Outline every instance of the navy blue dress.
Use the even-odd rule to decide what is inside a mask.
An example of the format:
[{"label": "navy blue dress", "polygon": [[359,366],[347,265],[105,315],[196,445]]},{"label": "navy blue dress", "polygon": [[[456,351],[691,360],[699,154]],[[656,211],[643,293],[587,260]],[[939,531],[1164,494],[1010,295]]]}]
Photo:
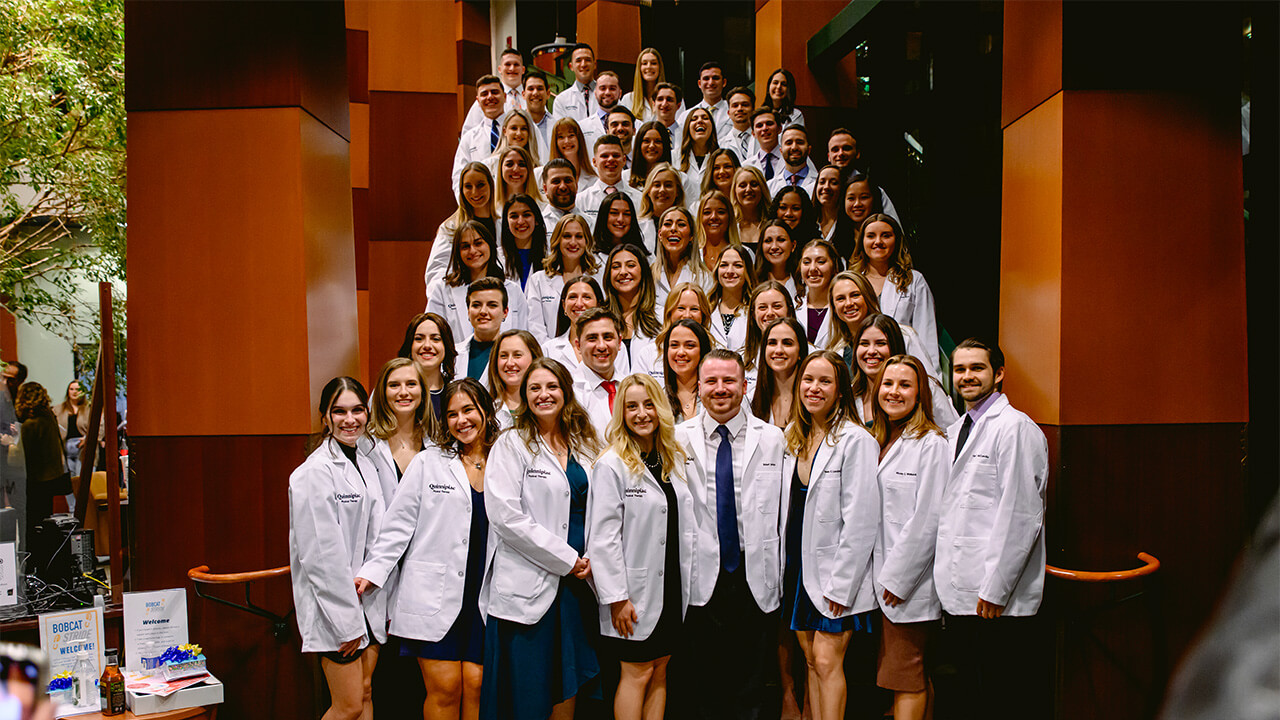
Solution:
[{"label": "navy blue dress", "polygon": [[838,633],[848,631],[872,633],[871,616],[874,610],[837,619],[830,618],[822,614],[813,604],[803,586],[801,551],[803,520],[808,487],[800,481],[798,462],[793,474],[790,497],[790,507],[785,540],[786,559],[783,582],[783,617],[793,631],[819,631],[829,633]]},{"label": "navy blue dress", "polygon": [[470,487],[472,507],[462,604],[459,614],[445,636],[439,641],[429,642],[399,637],[401,656],[448,661],[463,661],[480,664],[484,661],[485,624],[478,608],[478,601],[483,575],[487,543],[488,523],[483,494]]},{"label": "navy blue dress", "polygon": [[[546,720],[554,705],[576,696],[599,697],[598,675],[600,670],[594,646],[598,630],[597,606],[594,595],[585,581],[568,574],[560,578],[556,598],[540,620],[531,626],[492,617],[486,628],[485,651],[480,714],[486,720]],[[572,455],[565,470],[572,490],[567,542],[581,555],[585,553],[585,515],[589,476]]]}]

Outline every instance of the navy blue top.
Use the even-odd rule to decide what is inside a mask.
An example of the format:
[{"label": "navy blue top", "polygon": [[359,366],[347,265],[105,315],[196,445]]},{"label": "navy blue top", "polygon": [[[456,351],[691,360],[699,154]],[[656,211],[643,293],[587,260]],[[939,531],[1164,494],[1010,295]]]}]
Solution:
[{"label": "navy blue top", "polygon": [[588,487],[588,477],[586,472],[571,454],[565,471],[571,487],[571,502],[568,532],[568,542],[581,556],[585,554],[585,515]]}]

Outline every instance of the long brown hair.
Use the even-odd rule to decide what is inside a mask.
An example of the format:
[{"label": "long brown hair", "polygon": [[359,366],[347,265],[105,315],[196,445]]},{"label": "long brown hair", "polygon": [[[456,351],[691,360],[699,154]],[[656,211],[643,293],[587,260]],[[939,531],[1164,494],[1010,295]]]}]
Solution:
[{"label": "long brown hair", "polygon": [[476,405],[483,420],[483,429],[480,440],[486,458],[501,431],[497,422],[493,397],[489,393],[476,379],[465,377],[451,382],[444,389],[442,400],[442,411],[445,415],[439,423],[435,438],[438,445],[444,452],[457,456],[463,454],[461,444],[449,433],[447,425],[447,410],[450,402],[454,396],[460,393],[467,395]]},{"label": "long brown hair", "polygon": [[880,313],[866,315],[854,336],[852,347],[854,352],[852,389],[854,397],[863,398],[878,382],[880,377],[872,378],[867,377],[858,364],[856,356],[858,344],[865,332],[873,326],[880,330],[885,336],[889,346],[890,356],[905,354],[905,343],[899,324],[890,316]]},{"label": "long brown hair", "polygon": [[558,381],[565,402],[558,420],[558,431],[562,434],[569,449],[593,461],[600,451],[601,443],[587,412],[577,401],[574,393],[572,376],[562,363],[550,357],[542,357],[532,363],[523,378],[520,389],[520,406],[513,414],[512,430],[518,434],[528,450],[536,455],[539,451],[539,430],[536,419],[529,409],[528,398],[528,380],[536,370],[546,370],[552,373]]},{"label": "long brown hair", "polygon": [[757,356],[761,348],[764,330],[757,323],[755,317],[755,304],[760,295],[769,290],[777,291],[784,299],[788,310],[788,317],[795,317],[795,306],[794,299],[783,284],[774,280],[763,280],[755,286],[748,304],[748,325],[747,336],[743,356],[748,368],[756,367]]},{"label": "long brown hair", "polygon": [[[759,418],[767,421],[777,389],[777,383],[771,370],[764,359],[768,339],[778,326],[789,327],[796,335],[800,361],[808,355],[808,346],[807,335],[804,329],[794,317],[774,319],[764,330],[758,353],[756,389],[751,402],[752,412]],[[795,377],[799,377],[799,360]]]},{"label": "long brown hair", "polygon": [[866,308],[863,318],[880,313],[879,301],[873,287],[863,274],[850,270],[845,270],[835,275],[830,283],[828,293],[828,307],[832,313],[831,332],[829,348],[834,350],[846,347],[852,348],[855,343],[855,329],[848,326],[835,312],[834,299],[836,283],[843,280],[851,281],[857,286]]},{"label": "long brown hair", "polygon": [[[915,438],[922,437],[930,432],[945,436],[945,431],[933,420],[932,391],[928,375],[919,359],[911,355],[895,355],[885,362],[880,374],[881,379],[889,367],[896,365],[903,365],[911,368],[916,375],[917,391],[916,405],[910,415],[897,423],[902,426],[902,437]],[[893,424],[880,404],[878,387],[873,404],[873,425],[871,431],[883,449],[889,441]]]},{"label": "long brown hair", "polygon": [[316,433],[312,435],[307,444],[306,451],[308,455],[325,443],[332,435],[329,417],[333,405],[343,392],[352,391],[364,405],[368,408],[368,394],[362,384],[357,380],[349,376],[340,376],[332,379],[322,388],[319,405],[319,412],[321,424],[321,429]]},{"label": "long brown hair", "polygon": [[509,329],[498,335],[492,346],[487,371],[488,382],[495,400],[495,407],[497,402],[502,402],[506,392],[506,388],[501,379],[498,368],[499,362],[499,354],[503,342],[509,338],[516,338],[523,342],[533,361],[544,356],[541,348],[535,337],[527,331],[519,329]]},{"label": "long brown hair", "polygon": [[808,355],[799,365],[796,372],[797,392],[791,406],[790,418],[786,430],[786,438],[789,451],[798,458],[807,459],[809,439],[817,427],[814,417],[799,398],[799,384],[807,367],[817,360],[826,360],[834,370],[836,396],[834,405],[824,421],[822,429],[826,434],[826,442],[833,447],[840,440],[839,431],[847,424],[857,425],[854,404],[854,396],[842,389],[849,387],[850,375],[848,367],[839,355],[829,350],[818,350]]},{"label": "long brown hair", "polygon": [[858,228],[850,261],[850,268],[864,274],[870,266],[870,261],[866,254],[863,239],[867,227],[874,222],[883,222],[890,226],[895,235],[894,253],[890,260],[889,279],[899,291],[906,292],[912,280],[912,260],[907,245],[907,240],[900,224],[892,216],[885,214],[873,214],[866,218]]}]

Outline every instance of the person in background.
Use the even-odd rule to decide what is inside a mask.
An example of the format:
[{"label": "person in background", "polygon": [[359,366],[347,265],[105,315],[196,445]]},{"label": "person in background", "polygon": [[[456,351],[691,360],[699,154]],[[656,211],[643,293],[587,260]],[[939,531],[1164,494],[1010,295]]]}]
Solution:
[{"label": "person in background", "polygon": [[712,271],[714,282],[709,299],[713,309],[710,320],[711,334],[718,346],[740,353],[744,350],[746,342],[748,318],[750,313],[749,300],[756,283],[756,277],[749,253],[739,245],[729,245],[721,251]]},{"label": "person in background", "polygon": [[[466,296],[469,284],[483,277],[491,277],[501,280],[506,277],[500,261],[494,237],[483,223],[469,220],[460,227],[452,246],[447,273],[428,290],[427,312],[435,313],[443,317],[457,336],[467,333],[468,322]],[[512,283],[518,290],[518,284]]]},{"label": "person in background", "polygon": [[622,145],[624,156],[624,170],[630,167],[630,157],[633,150],[633,142],[635,137],[636,119],[630,110],[620,104],[608,112],[606,123],[606,132],[618,138]]},{"label": "person in background", "polygon": [[767,94],[760,106],[772,109],[775,113],[780,127],[787,127],[793,125],[805,126],[804,117],[800,110],[795,106],[797,93],[796,82],[791,72],[785,69],[780,68],[771,73],[766,83]]},{"label": "person in background", "polygon": [[541,348],[532,334],[523,330],[506,330],[498,336],[491,353],[485,385],[493,390],[494,407],[499,427],[504,430],[512,425],[514,412],[518,411],[520,404],[519,390],[525,374],[532,362],[543,356]]},{"label": "person in background", "polygon": [[633,245],[619,245],[611,251],[606,267],[604,288],[608,307],[612,315],[620,320],[621,335],[627,358],[624,366],[629,368],[635,345],[653,341],[661,330],[661,325],[655,313],[658,302],[652,269],[644,260],[643,250]]},{"label": "person in background", "polygon": [[404,473],[415,456],[425,448],[436,436],[436,418],[424,396],[425,380],[414,361],[404,358],[393,358],[384,365],[375,384],[369,411],[369,432],[375,443],[369,455],[376,468],[384,502],[388,504],[393,500]]},{"label": "person in background", "polygon": [[758,368],[757,362],[763,339],[764,328],[774,320],[784,317],[795,317],[795,308],[793,297],[784,285],[773,280],[763,280],[756,285],[749,299],[750,319],[743,355],[747,370],[749,392],[755,388],[755,375]]},{"label": "person in background", "polygon": [[549,90],[545,74],[537,70],[525,71],[522,81],[522,96],[526,105],[525,110],[532,122],[531,133],[536,139],[534,145],[539,153],[534,159],[540,165],[548,160],[552,126],[556,118],[547,109]]},{"label": "person in background", "polygon": [[669,163],[661,163],[650,170],[649,177],[645,183],[639,208],[639,222],[641,234],[646,248],[651,248],[657,253],[660,221],[669,209],[676,208],[687,211],[684,188],[678,173]]},{"label": "person in background", "polygon": [[539,267],[531,275],[525,289],[526,298],[529,308],[529,318],[528,329],[540,344],[554,337],[561,293],[566,282],[581,276],[595,276],[600,270],[601,261],[596,252],[589,224],[583,216],[575,214],[565,215],[554,227],[546,256]]},{"label": "person in background", "polygon": [[550,228],[556,227],[560,220],[567,215],[577,214],[576,201],[578,190],[577,169],[570,161],[558,156],[549,161],[541,170],[542,191],[548,202],[541,212],[544,226]]},{"label": "person in background", "polygon": [[[78,421],[82,415],[87,416],[89,411],[88,398],[79,380],[72,380],[67,386],[64,399],[54,410],[63,441],[65,458],[68,471],[74,476],[78,476],[80,468],[80,453],[83,443],[83,433],[79,430]],[[74,494],[68,496],[72,500],[68,507],[74,512]]]},{"label": "person in background", "polygon": [[526,147],[508,147],[502,149],[488,160],[496,177],[495,208],[502,208],[511,198],[521,194],[528,195],[541,204],[543,200],[535,174],[536,167],[535,160]]},{"label": "person in background", "polygon": [[759,169],[753,166],[745,166],[735,171],[734,176],[731,197],[738,226],[739,238],[744,245],[754,250],[758,247],[762,229],[769,220],[773,212],[766,190],[767,183]]},{"label": "person in background", "polygon": [[592,114],[578,121],[589,148],[594,148],[596,141],[607,134],[607,122],[610,111],[617,107],[621,92],[618,76],[612,71],[606,70],[598,73],[596,77],[594,95],[594,106]]},{"label": "person in background", "polygon": [[770,220],[780,220],[787,224],[791,232],[791,237],[798,246],[803,247],[811,240],[820,238],[817,212],[811,202],[810,195],[795,187],[783,186],[774,196],[771,203],[773,210]]},{"label": "person in background", "polygon": [[478,107],[482,116],[476,124],[464,128],[455,153],[451,178],[453,195],[458,193],[462,171],[468,162],[482,162],[496,152],[502,138],[502,132],[500,120],[504,113],[503,83],[495,75],[485,75],[476,80],[477,96],[474,107]]},{"label": "person in background", "polygon": [[20,425],[19,444],[25,465],[26,499],[25,536],[29,540],[35,537],[35,528],[53,513],[53,500],[56,495],[66,495],[70,489],[69,477],[66,473],[63,445],[58,425],[47,390],[38,382],[24,382],[18,389],[14,405],[16,418]]},{"label": "person in background", "polygon": [[[636,62],[636,68],[632,86],[633,90],[624,95],[619,104],[628,108],[635,117],[642,121],[654,119],[656,112],[655,108],[658,83],[666,82],[665,69],[661,55],[655,48],[649,47],[641,50]],[[677,111],[677,117],[683,117],[686,109],[682,101]]]},{"label": "person in background", "polygon": [[800,251],[792,236],[792,230],[785,222],[778,220],[767,221],[764,226],[756,257],[756,276],[760,281],[771,280],[783,285],[787,295],[793,302],[799,295],[799,279]]},{"label": "person in background", "polygon": [[318,653],[332,703],[321,720],[370,720],[373,716],[371,682],[381,643],[386,642],[386,596],[380,589],[367,589],[362,596],[354,585],[378,535],[384,509],[376,468],[368,456],[372,446],[367,433],[368,395],[359,381],[349,377],[335,377],[321,391],[319,408],[322,431],[312,440],[313,450],[289,478],[288,496],[290,516],[289,536],[292,589],[303,653]]},{"label": "person in background", "polygon": [[[713,267],[722,251],[730,246],[740,245],[736,219],[733,214],[732,204],[728,197],[717,190],[711,190],[703,195],[697,206],[698,231],[703,262],[708,267]],[[701,114],[706,111],[697,111]]]},{"label": "person in background", "polygon": [[621,676],[614,702],[614,717],[623,720],[655,719],[665,717],[667,665],[672,655],[683,643],[682,626],[692,587],[699,516],[684,472],[686,459],[674,436],[674,420],[656,381],[645,375],[630,375],[619,386],[619,404],[607,428],[608,448],[594,466],[588,494],[587,544],[599,606],[601,640],[621,662]]},{"label": "person in background", "polygon": [[829,289],[835,275],[842,271],[842,263],[834,247],[824,241],[814,239],[803,246],[800,263],[800,272],[804,287],[804,296],[797,310],[797,317],[805,328],[809,344],[817,349],[824,349],[829,345],[832,321],[829,303]]},{"label": "person in background", "polygon": [[817,170],[809,157],[810,146],[807,133],[803,125],[789,125],[782,131],[780,144],[784,165],[781,172],[776,175],[768,185],[768,193],[775,196],[782,187],[796,187],[811,197],[816,183]]},{"label": "person in background", "polygon": [[466,302],[471,333],[456,346],[459,361],[466,369],[465,375],[483,383],[487,381],[486,371],[493,346],[509,313],[509,290],[502,281],[491,277],[484,277],[470,284],[467,291]]},{"label": "person in background", "polygon": [[[508,47],[503,50],[499,58],[499,64],[496,79],[500,77],[500,83],[497,89],[501,100],[500,115],[510,111],[525,108],[524,99],[521,93],[521,82],[526,71],[523,54],[516,49]],[[465,118],[461,131],[463,135],[475,127],[484,124],[484,120],[489,117],[484,105],[478,97],[470,108]]]},{"label": "person in background", "polygon": [[705,108],[694,108],[686,116],[679,146],[679,170],[684,174],[688,194],[693,194],[695,188],[700,193],[703,186],[703,177],[708,166],[707,160],[719,147],[715,132],[715,126],[710,111]]},{"label": "person in background", "polygon": [[591,420],[599,435],[603,435],[617,403],[617,387],[619,381],[626,373],[616,368],[621,345],[619,321],[603,307],[586,310],[575,322],[578,354],[581,359],[582,369],[576,380],[575,393]]},{"label": "person in background", "polygon": [[405,336],[396,357],[411,359],[416,364],[423,379],[423,390],[430,400],[433,418],[441,418],[443,413],[442,397],[445,386],[454,378],[457,353],[455,340],[450,325],[437,313],[419,313],[412,318],[406,328]]},{"label": "person in background", "polygon": [[424,276],[426,294],[430,297],[433,286],[441,280],[447,272],[455,237],[460,227],[473,220],[478,221],[486,227],[492,237],[497,237],[495,218],[497,214],[494,202],[495,192],[493,175],[483,162],[469,162],[463,169],[461,176],[461,185],[457,194],[458,206],[454,213],[439,226],[431,248]]},{"label": "person in background", "polygon": [[625,158],[622,141],[614,135],[604,135],[595,141],[593,160],[598,179],[596,183],[585,189],[580,190],[576,204],[592,224],[593,229],[599,225],[598,211],[606,196],[619,192],[625,193],[632,202],[633,207],[638,207],[641,200],[641,193],[624,182],[622,174]]},{"label": "person in background", "polygon": [[518,194],[506,201],[503,211],[503,224],[501,238],[504,264],[508,280],[515,281],[523,294],[531,272],[541,271],[547,246],[547,231],[539,205],[530,195]]},{"label": "person in background", "polygon": [[743,165],[752,165],[760,169],[766,181],[771,181],[782,167],[784,162],[778,142],[778,134],[780,127],[775,111],[764,105],[754,110],[750,117],[755,149],[755,153],[743,161]]},{"label": "person in background", "polygon": [[832,242],[840,218],[843,214],[843,207],[840,195],[841,184],[840,180],[841,174],[838,168],[830,165],[825,165],[818,172],[812,195],[812,201],[817,212],[820,235],[825,241]]},{"label": "person in background", "polygon": [[595,182],[596,176],[592,161],[592,149],[588,144],[577,121],[571,118],[559,118],[552,128],[552,141],[548,146],[548,161],[540,171],[545,174],[542,179],[544,186],[544,194],[550,195],[546,190],[546,182],[545,173],[552,162],[559,158],[569,161],[574,168],[579,190],[585,189]]},{"label": "person in background", "polygon": [[920,337],[926,361],[933,367],[939,367],[937,327],[932,293],[923,275],[913,267],[906,237],[899,223],[886,213],[868,217],[861,227],[860,240],[856,243],[849,268],[864,274],[878,294],[882,312],[891,316],[900,323],[911,326]]},{"label": "person in background", "polygon": [[762,420],[780,428],[785,428],[791,416],[795,401],[795,390],[798,367],[810,350],[801,325],[792,317],[783,317],[772,321],[765,327],[757,362],[757,380],[751,405],[753,413]]},{"label": "person in background", "polygon": [[426,689],[423,720],[477,720],[479,712],[485,630],[478,603],[486,556],[488,524],[484,500],[484,472],[490,450],[499,433],[490,395],[473,379],[465,378],[450,383],[445,392],[446,413],[438,435],[439,448],[417,454],[404,473],[401,489],[385,513],[379,535],[356,578],[357,591],[362,595],[372,588],[384,587],[400,567],[401,581],[390,595],[390,634],[396,639],[402,656],[416,657]]},{"label": "person in background", "polygon": [[636,207],[627,193],[616,192],[603,197],[597,210],[597,216],[601,220],[595,224],[593,233],[596,251],[607,256],[615,247],[630,244],[646,252],[646,258],[653,253],[653,248],[646,248],[643,234],[640,229]]},{"label": "person in background", "polygon": [[705,288],[709,276],[696,245],[695,226],[691,213],[681,205],[673,205],[659,216],[658,245],[653,266],[653,274],[656,285],[656,303],[663,303],[671,288],[683,282],[693,282]]},{"label": "person in background", "polygon": [[574,76],[574,83],[555,97],[553,109],[556,118],[569,118],[580,122],[589,117],[599,109],[594,100],[596,62],[593,48],[587,43],[577,43],[571,51],[569,66]]},{"label": "person in background", "polygon": [[576,333],[573,324],[582,313],[591,308],[604,306],[605,298],[599,284],[593,277],[582,276],[565,283],[559,298],[559,310],[554,328],[555,336],[541,345],[545,356],[554,358],[566,366],[575,377],[580,374],[581,361],[577,353]]},{"label": "person in background", "polygon": [[658,344],[662,347],[661,379],[664,385],[666,398],[678,423],[695,417],[701,408],[698,392],[698,369],[701,361],[712,349],[711,338],[703,326],[690,317],[670,323],[659,337]]},{"label": "person in background", "polygon": [[544,357],[531,364],[521,388],[522,402],[511,429],[499,436],[489,456],[485,474],[485,507],[490,521],[489,550],[478,604],[487,624],[480,714],[486,720],[572,719],[579,696],[598,696],[599,665],[593,643],[599,632],[593,616],[598,603],[588,583],[592,573],[585,542],[588,472],[601,448],[588,414],[576,400],[569,372],[557,361]]},{"label": "person in background", "polygon": [[727,148],[721,147],[710,152],[705,164],[708,169],[703,171],[700,187],[700,196],[706,194],[712,190],[717,190],[729,197],[733,197],[734,180],[736,172],[741,165],[740,159],[734,151]]},{"label": "person in background", "polygon": [[[841,127],[831,131],[828,142],[828,162],[832,165],[840,168],[843,177],[847,179],[856,174],[867,174],[864,165],[860,164],[861,157],[856,139],[852,132],[846,128]],[[887,194],[882,188],[877,188],[877,194],[880,204],[884,208],[883,212],[898,219],[898,214]]]},{"label": "person in background", "polygon": [[[834,315],[832,327],[830,348],[842,355],[853,372],[857,373],[854,356],[855,338],[863,319],[869,315],[881,313],[879,301],[871,284],[862,274],[847,269],[835,276],[830,287],[830,304]],[[929,375],[935,397],[932,409],[934,420],[941,425],[949,424],[956,417],[949,397],[941,385],[939,370],[929,365],[919,337],[910,326],[899,323],[898,327],[903,337],[905,354],[912,355],[925,362],[925,368]]]},{"label": "person in background", "polygon": [[629,171],[629,183],[633,188],[642,189],[652,169],[660,163],[672,164],[672,137],[668,129],[656,121],[649,121],[640,126],[636,134]]},{"label": "person in background", "polygon": [[[631,356],[630,372],[647,374],[661,381],[664,376],[663,363],[667,348],[664,338],[667,331],[678,321],[688,319],[701,326],[710,339],[709,323],[711,315],[710,305],[706,294],[699,285],[691,282],[677,284],[667,296],[663,305],[662,330],[655,343],[647,343],[637,346]],[[678,412],[679,406],[673,405],[673,411]],[[696,362],[692,370],[696,378]]]},{"label": "person in background", "polygon": [[[715,137],[727,141],[733,128],[733,124],[729,114],[729,107],[724,97],[726,86],[723,68],[718,61],[708,61],[699,68],[698,85],[702,97],[700,101],[689,108],[689,113],[698,108],[707,109],[714,124]],[[686,126],[688,122],[688,114],[685,115]]]},{"label": "person in background", "polygon": [[1006,360],[997,345],[972,338],[962,341],[952,354],[953,383],[964,401],[966,413],[946,430],[952,464],[941,502],[933,576],[944,613],[945,642],[958,662],[956,717],[1023,718],[1030,708],[1039,707],[1048,688],[1037,657],[1043,637],[1035,618],[1042,600],[1046,559],[1044,524],[1048,461],[1047,438],[1031,418],[1012,407],[1001,391]]},{"label": "person in background", "polygon": [[658,83],[656,90],[653,121],[658,123],[666,129],[675,142],[682,137],[683,128],[680,120],[677,116],[677,109],[683,107],[683,94],[679,86],[666,82]]},{"label": "person in background", "polygon": [[736,153],[739,159],[754,157],[757,151],[752,131],[751,116],[755,108],[755,94],[749,87],[741,86],[731,90],[727,96],[729,125],[726,132],[720,134],[718,138],[721,146],[732,150]]},{"label": "person in background", "polygon": [[945,432],[933,421],[930,382],[918,358],[899,354],[889,359],[881,376],[872,431],[881,447],[878,474],[880,490],[880,532],[876,542],[874,569],[876,598],[884,615],[877,678],[878,686],[894,691],[894,720],[923,720],[928,715],[929,693],[925,654],[941,618],[941,609],[933,579],[933,562],[941,497],[949,474],[950,460]]},{"label": "person in background", "polygon": [[858,244],[862,225],[871,216],[882,212],[879,200],[879,191],[866,175],[856,172],[847,178],[839,193],[843,210],[837,217],[836,224],[831,241],[842,258],[851,258]]}]

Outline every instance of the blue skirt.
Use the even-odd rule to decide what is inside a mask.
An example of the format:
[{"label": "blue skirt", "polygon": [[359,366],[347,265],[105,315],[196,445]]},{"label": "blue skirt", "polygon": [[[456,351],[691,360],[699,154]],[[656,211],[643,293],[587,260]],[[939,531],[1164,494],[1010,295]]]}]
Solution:
[{"label": "blue skirt", "polygon": [[[482,682],[480,716],[486,720],[546,720],[554,705],[576,696],[599,697],[599,661],[584,626],[584,609],[590,609],[592,618],[597,610],[590,588],[581,580],[568,576],[561,578],[556,598],[541,620],[531,626],[490,616],[485,629],[484,673]],[[583,594],[592,601],[589,606],[583,602]]]}]

